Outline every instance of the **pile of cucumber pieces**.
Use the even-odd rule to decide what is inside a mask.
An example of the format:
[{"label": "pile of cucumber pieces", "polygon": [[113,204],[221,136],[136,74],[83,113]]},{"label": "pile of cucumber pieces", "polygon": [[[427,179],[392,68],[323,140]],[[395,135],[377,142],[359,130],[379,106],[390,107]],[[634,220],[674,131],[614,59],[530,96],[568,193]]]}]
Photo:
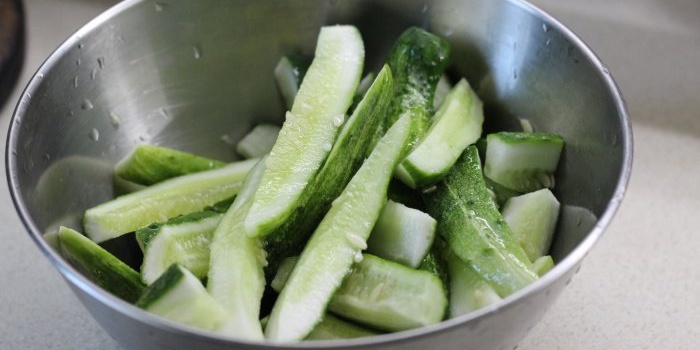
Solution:
[{"label": "pile of cucumber pieces", "polygon": [[[59,228],[59,247],[66,258],[100,286],[130,303],[174,321],[234,339],[286,341],[362,337],[426,326],[479,309],[522,289],[555,265],[548,254],[560,207],[551,190],[564,140],[555,134],[531,132],[500,132],[482,136],[483,104],[464,78],[452,85],[445,73],[451,51],[446,41],[424,30],[411,27],[400,36],[381,71],[362,76],[365,54],[362,38],[355,26],[341,25],[321,28],[313,60],[290,56],[282,58],[273,72],[289,110],[282,127],[261,123],[237,144],[237,152],[248,160],[227,163],[164,147],[142,144],[115,166],[115,184],[123,195],[85,211],[82,233],[66,227]],[[132,233],[144,255],[139,273],[98,244]]]}]

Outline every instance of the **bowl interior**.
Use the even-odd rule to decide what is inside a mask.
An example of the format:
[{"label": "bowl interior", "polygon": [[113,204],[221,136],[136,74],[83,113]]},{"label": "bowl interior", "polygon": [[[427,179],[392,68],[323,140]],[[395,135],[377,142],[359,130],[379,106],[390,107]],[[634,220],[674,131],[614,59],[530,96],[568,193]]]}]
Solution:
[{"label": "bowl interior", "polygon": [[210,1],[126,1],[96,19],[65,42],[37,72],[18,105],[8,140],[8,178],[20,215],[35,239],[59,224],[78,225],[83,210],[113,197],[111,170],[115,162],[140,143],[156,143],[224,160],[235,160],[234,142],[261,121],[280,123],[285,112],[271,72],[280,56],[290,53],[312,54],[320,25],[343,23],[354,23],[362,32],[367,54],[366,70],[377,70],[397,36],[410,25],[422,26],[446,38],[452,45],[450,77],[466,77],[485,102],[488,130],[519,128],[519,117],[529,120],[535,130],[559,133],[567,141],[556,179],[556,194],[564,206],[552,253],[557,262],[567,257],[585,240],[601,216],[616,208],[628,177],[631,141],[625,107],[608,73],[593,54],[564,27],[527,4],[514,1],[468,0],[421,1],[417,0],[281,1],[214,0]]}]

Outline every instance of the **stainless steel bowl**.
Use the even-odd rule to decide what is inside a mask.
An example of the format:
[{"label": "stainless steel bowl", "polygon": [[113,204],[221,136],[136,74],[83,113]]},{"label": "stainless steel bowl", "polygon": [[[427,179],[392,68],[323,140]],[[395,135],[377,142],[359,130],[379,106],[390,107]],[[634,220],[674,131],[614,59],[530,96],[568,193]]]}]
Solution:
[{"label": "stainless steel bowl", "polygon": [[[527,3],[514,0],[345,0],[272,0],[146,1],[130,0],[117,5],[79,30],[53,53],[30,81],[15,111],[9,132],[6,159],[9,185],[18,212],[34,241],[101,325],[126,348],[173,349],[365,348],[386,349],[510,349],[536,324],[576,272],[583,259],[607,227],[623,197],[632,165],[632,134],[624,101],[607,69],[588,47],[557,21]],[[321,24],[353,23],[361,29],[369,58],[367,68],[377,68],[399,33],[411,25],[423,26],[445,37],[453,45],[451,74],[466,76],[484,99],[490,127],[511,127],[516,118],[527,118],[536,129],[561,133],[567,142],[558,174],[556,192],[564,207],[552,253],[558,265],[540,280],[500,302],[473,313],[430,327],[372,338],[334,342],[319,342],[285,346],[231,341],[174,324],[144,312],[102,290],[64,261],[43,234],[57,224],[78,223],[83,210],[113,196],[110,168],[135,145],[145,141],[183,149],[222,159],[234,159],[231,144],[258,121],[281,121],[283,108],[270,71],[282,53],[311,53]]]}]

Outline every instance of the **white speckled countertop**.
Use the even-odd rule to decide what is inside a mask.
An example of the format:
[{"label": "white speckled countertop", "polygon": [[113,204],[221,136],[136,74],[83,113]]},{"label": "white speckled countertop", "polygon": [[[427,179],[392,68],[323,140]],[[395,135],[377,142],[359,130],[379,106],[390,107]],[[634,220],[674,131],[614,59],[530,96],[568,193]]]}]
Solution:
[{"label": "white speckled countertop", "polygon": [[[518,349],[698,349],[700,338],[700,234],[695,231],[700,225],[700,219],[695,206],[700,206],[700,70],[700,2],[693,0],[593,0],[584,1],[532,0],[539,6],[561,21],[587,42],[609,67],[626,97],[634,128],[635,150],[634,168],[627,196],[607,233],[586,259],[580,272],[544,318],[520,344]],[[5,185],[0,200],[6,209],[0,213],[2,244],[0,251],[0,275],[5,281],[0,288],[0,349],[121,349],[91,318],[56,271],[33,244],[16,215]],[[12,110],[22,88],[36,69],[55,47],[82,25],[115,2],[106,0],[25,0],[28,35],[27,58],[24,71],[11,99],[0,113],[0,130],[7,130]]]}]

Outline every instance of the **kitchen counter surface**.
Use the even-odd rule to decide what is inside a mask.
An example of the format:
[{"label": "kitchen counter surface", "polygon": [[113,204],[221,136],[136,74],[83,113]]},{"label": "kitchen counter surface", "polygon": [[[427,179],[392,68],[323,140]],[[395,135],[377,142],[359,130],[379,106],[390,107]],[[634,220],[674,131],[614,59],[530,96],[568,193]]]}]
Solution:
[{"label": "kitchen counter surface", "polygon": [[[610,228],[583,263],[583,267],[544,318],[519,345],[518,349],[697,349],[700,339],[700,235],[695,231],[700,225],[696,210],[700,205],[700,72],[700,2],[693,0],[595,0],[583,1],[533,0],[536,4],[566,25],[587,42],[608,66],[626,98],[634,129],[635,153],[633,172],[627,195]],[[2,185],[0,201],[6,209],[0,213],[2,247],[0,253],[0,274],[4,281],[0,290],[0,349],[121,349],[89,315],[56,271],[35,247],[15,213],[6,185]],[[106,0],[25,0],[27,23],[27,49],[25,65],[17,87],[0,114],[0,130],[7,130],[13,108],[30,76],[53,49],[77,29],[115,2]]]}]

